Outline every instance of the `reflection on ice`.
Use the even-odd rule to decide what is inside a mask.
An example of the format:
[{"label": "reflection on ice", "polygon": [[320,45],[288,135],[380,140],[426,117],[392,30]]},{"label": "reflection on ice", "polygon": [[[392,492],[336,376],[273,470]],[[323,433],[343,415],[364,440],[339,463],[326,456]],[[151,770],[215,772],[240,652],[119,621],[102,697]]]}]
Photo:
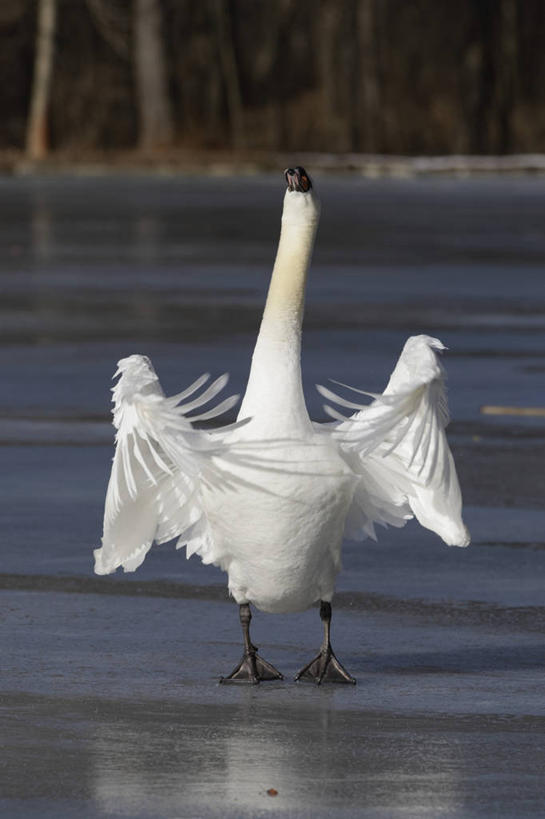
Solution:
[{"label": "reflection on ice", "polygon": [[[421,817],[451,815],[456,805],[463,803],[459,774],[467,762],[440,732],[416,730],[408,724],[406,733],[394,733],[390,718],[335,711],[333,691],[324,688],[313,708],[286,709],[266,705],[264,692],[242,691],[238,706],[197,706],[153,714],[139,714],[144,719],[122,720],[98,726],[93,739],[93,792],[97,809],[115,815],[199,816],[204,815],[255,816],[297,811],[304,815],[351,807],[356,815],[367,807],[382,808],[392,817],[412,809]],[[266,793],[271,787],[279,793],[273,798]]]},{"label": "reflection on ice", "polygon": [[53,237],[53,215],[46,196],[42,192],[38,192],[33,199],[33,205],[30,224],[31,230],[31,238],[33,255],[36,262],[47,262],[54,256]]},{"label": "reflection on ice", "polygon": [[157,217],[152,214],[145,214],[136,217],[133,224],[134,236],[134,252],[137,259],[142,263],[156,263],[160,255],[161,229],[161,225]]}]

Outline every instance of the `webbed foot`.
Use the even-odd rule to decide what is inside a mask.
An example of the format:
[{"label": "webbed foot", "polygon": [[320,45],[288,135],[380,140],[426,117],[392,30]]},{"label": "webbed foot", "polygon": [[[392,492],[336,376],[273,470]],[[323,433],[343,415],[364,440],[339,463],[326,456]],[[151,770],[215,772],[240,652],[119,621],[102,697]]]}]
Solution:
[{"label": "webbed foot", "polygon": [[297,673],[295,680],[311,680],[319,685],[324,682],[356,684],[356,680],[346,671],[335,655],[331,647],[330,636],[330,629],[332,613],[331,603],[327,601],[321,601],[320,610],[320,617],[324,625],[324,637],[320,653],[306,666]]},{"label": "webbed foot", "polygon": [[294,679],[297,681],[301,679],[314,681],[318,686],[323,682],[343,683],[356,684],[356,680],[346,671],[331,649],[324,651],[322,650],[311,662],[297,673]]},{"label": "webbed foot", "polygon": [[228,677],[220,677],[220,683],[229,683],[256,684],[262,681],[271,680],[283,680],[283,675],[269,663],[257,654],[257,648],[250,639],[250,628],[251,614],[250,607],[248,603],[239,605],[239,613],[244,639],[244,653],[240,662]]},{"label": "webbed foot", "polygon": [[283,680],[283,675],[269,663],[265,660],[257,655],[255,651],[244,654],[240,662],[229,676],[220,678],[220,683],[234,683],[257,684],[262,681],[271,680]]}]

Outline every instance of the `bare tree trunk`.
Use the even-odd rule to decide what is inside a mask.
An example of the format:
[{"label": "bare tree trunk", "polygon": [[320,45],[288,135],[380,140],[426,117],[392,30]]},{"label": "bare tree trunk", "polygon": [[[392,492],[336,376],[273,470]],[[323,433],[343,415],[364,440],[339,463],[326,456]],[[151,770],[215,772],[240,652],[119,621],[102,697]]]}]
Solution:
[{"label": "bare tree trunk", "polygon": [[40,0],[38,10],[38,21],[36,47],[30,109],[27,126],[26,141],[26,152],[30,159],[37,160],[46,156],[49,148],[49,142],[47,118],[49,105],[52,73],[57,9],[56,0]]},{"label": "bare tree trunk", "polygon": [[318,44],[317,53],[320,94],[321,122],[321,137],[328,150],[334,151],[339,150],[339,132],[337,94],[336,40],[339,6],[330,0],[321,0],[318,29]]},{"label": "bare tree trunk", "polygon": [[379,145],[378,125],[379,121],[379,86],[377,72],[375,10],[375,0],[359,0],[357,11],[357,26],[360,61],[360,103],[358,107],[358,134],[360,139],[359,150],[371,153],[377,152]]},{"label": "bare tree trunk", "polygon": [[205,92],[206,105],[205,110],[206,137],[205,146],[215,146],[221,134],[221,111],[223,99],[221,78],[217,70],[211,70],[208,75],[208,81]]},{"label": "bare tree trunk", "polygon": [[472,127],[472,135],[470,149],[472,153],[483,154],[495,150],[492,134],[492,125],[494,117],[494,101],[496,82],[495,40],[496,36],[495,25],[495,19],[496,11],[495,0],[485,0],[476,6],[477,36],[478,40],[477,57],[474,61],[476,74],[475,85],[477,90],[474,111],[471,119]]},{"label": "bare tree trunk", "polygon": [[168,93],[166,63],[161,32],[161,16],[159,0],[134,0],[134,52],[140,125],[139,134],[139,145],[144,150],[152,150],[171,145],[174,133],[171,109]]},{"label": "bare tree trunk", "polygon": [[507,153],[512,149],[513,135],[513,112],[515,101],[516,80],[517,70],[518,10],[516,0],[502,0],[499,11],[500,17],[500,32],[499,53],[497,58],[498,68],[498,129],[497,148],[500,153]]},{"label": "bare tree trunk", "polygon": [[244,148],[246,143],[239,73],[234,46],[230,15],[225,0],[213,0],[213,6],[216,25],[219,56],[226,89],[227,103],[231,129],[231,140],[234,148]]}]

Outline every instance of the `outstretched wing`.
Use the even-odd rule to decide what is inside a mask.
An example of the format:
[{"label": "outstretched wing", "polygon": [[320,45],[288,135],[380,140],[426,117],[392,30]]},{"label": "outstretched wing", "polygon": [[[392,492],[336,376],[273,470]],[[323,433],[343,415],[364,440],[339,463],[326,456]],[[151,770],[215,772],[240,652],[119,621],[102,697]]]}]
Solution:
[{"label": "outstretched wing", "polygon": [[238,400],[238,396],[231,396],[210,409],[188,418],[188,413],[198,410],[217,396],[227,382],[226,374],[199,392],[209,379],[209,375],[203,375],[182,393],[171,397],[165,396],[150,360],[144,356],[134,355],[119,362],[116,375],[122,375],[113,390],[113,423],[117,430],[115,454],[106,497],[102,546],[94,552],[96,574],[109,574],[121,565],[127,571],[134,571],[143,561],[153,542],[160,543],[199,530],[199,539],[203,539],[202,510],[199,503],[198,484],[204,474],[213,475],[212,458],[221,451],[221,440],[193,427],[192,422],[210,419],[230,409]]},{"label": "outstretched wing", "polygon": [[461,517],[462,498],[453,459],[446,439],[445,428],[449,420],[443,369],[435,352],[445,349],[439,340],[423,335],[409,338],[383,394],[370,396],[375,400],[367,405],[344,399],[325,387],[318,386],[319,393],[338,406],[357,410],[350,418],[329,406],[325,410],[337,423],[328,427],[355,473],[361,476],[347,521],[347,537],[374,535],[374,523],[402,526],[414,514],[422,525],[436,532],[449,545],[468,546],[470,537]]}]

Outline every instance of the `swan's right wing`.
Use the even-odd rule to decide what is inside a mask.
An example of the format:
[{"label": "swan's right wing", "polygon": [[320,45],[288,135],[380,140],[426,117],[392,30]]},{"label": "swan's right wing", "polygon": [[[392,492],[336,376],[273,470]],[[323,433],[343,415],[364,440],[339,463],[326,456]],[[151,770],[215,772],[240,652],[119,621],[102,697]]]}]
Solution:
[{"label": "swan's right wing", "polygon": [[403,472],[391,457],[383,457],[380,451],[371,453],[363,458],[358,451],[348,447],[343,447],[343,456],[358,478],[351,505],[346,518],[344,536],[352,540],[362,540],[368,537],[376,541],[376,525],[402,528],[414,515],[408,500],[411,493],[411,486]]},{"label": "swan's right wing", "polygon": [[449,545],[467,546],[470,537],[461,517],[462,498],[453,459],[446,439],[445,428],[449,420],[443,369],[435,352],[444,349],[440,341],[426,336],[415,336],[408,340],[383,395],[374,395],[372,404],[362,405],[342,398],[325,388],[319,387],[321,394],[341,407],[357,409],[349,419],[330,407],[325,410],[338,421],[330,430],[356,474],[362,476],[356,489],[353,507],[349,514],[347,535],[352,536],[357,532],[374,535],[373,523],[387,523],[400,526],[414,514],[422,525],[436,532]]},{"label": "swan's right wing", "polygon": [[146,357],[135,355],[120,361],[118,372],[121,376],[113,391],[113,416],[116,429],[116,448],[106,497],[102,546],[94,552],[96,574],[109,574],[121,565],[125,571],[134,571],[143,561],[153,542],[161,543],[180,536],[183,544],[191,540],[197,545],[191,550],[206,549],[204,514],[199,498],[199,485],[203,480],[212,481],[219,479],[214,466],[215,456],[223,454],[221,436],[215,437],[192,426],[192,421],[209,419],[226,411],[236,403],[238,395],[226,399],[213,408],[189,417],[188,413],[201,407],[216,397],[227,381],[227,376],[222,376],[195,397],[196,393],[208,381],[208,375],[202,376],[183,392],[170,398],[165,396],[151,362]]}]

